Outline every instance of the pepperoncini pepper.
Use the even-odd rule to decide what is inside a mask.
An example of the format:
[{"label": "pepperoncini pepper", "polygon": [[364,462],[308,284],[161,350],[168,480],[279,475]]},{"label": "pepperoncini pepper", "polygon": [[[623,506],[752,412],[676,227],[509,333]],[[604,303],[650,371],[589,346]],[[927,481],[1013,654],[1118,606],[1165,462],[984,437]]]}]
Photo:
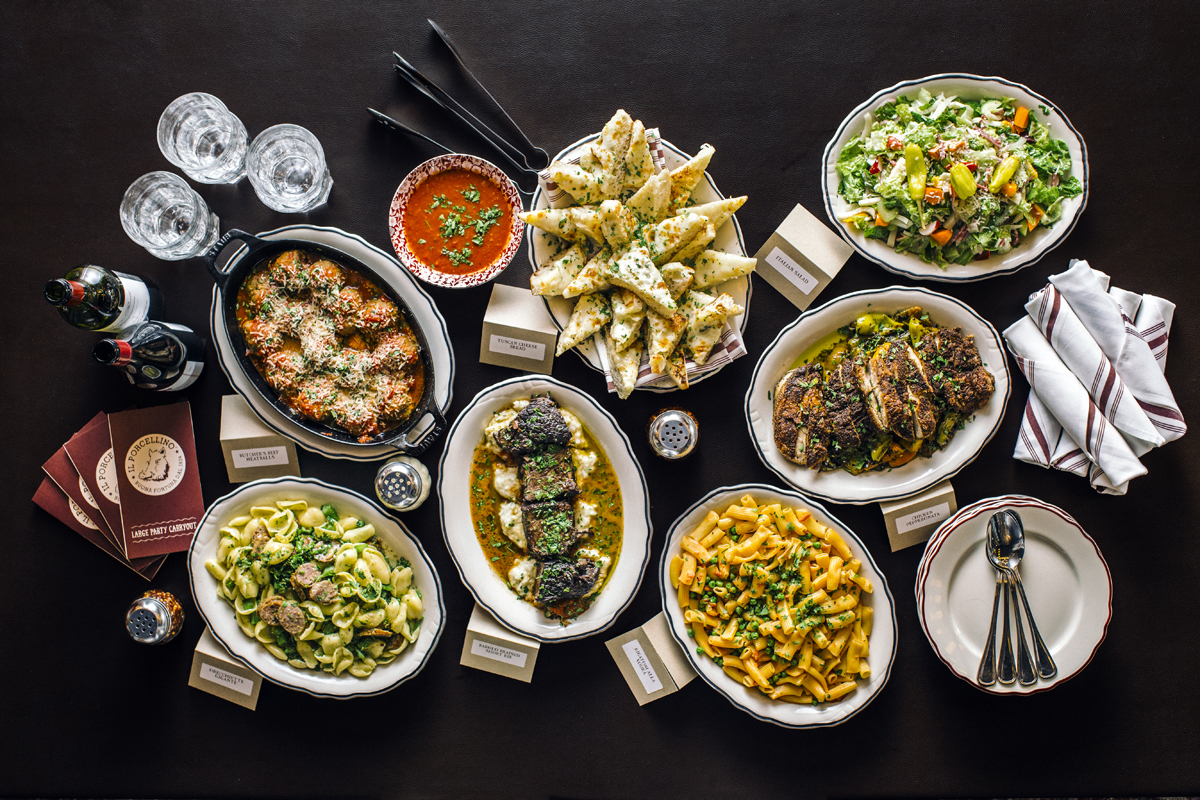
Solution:
[{"label": "pepperoncini pepper", "polygon": [[925,187],[927,176],[927,169],[921,148],[914,143],[910,143],[905,146],[904,154],[910,195],[913,200],[921,200],[925,194]]},{"label": "pepperoncini pepper", "polygon": [[1009,155],[999,164],[990,181],[989,186],[989,192],[996,193],[1007,183],[1012,179],[1020,162],[1020,158],[1015,155]]},{"label": "pepperoncini pepper", "polygon": [[956,195],[961,199],[965,199],[974,195],[977,190],[977,184],[968,167],[962,163],[955,163],[949,168],[951,185]]}]

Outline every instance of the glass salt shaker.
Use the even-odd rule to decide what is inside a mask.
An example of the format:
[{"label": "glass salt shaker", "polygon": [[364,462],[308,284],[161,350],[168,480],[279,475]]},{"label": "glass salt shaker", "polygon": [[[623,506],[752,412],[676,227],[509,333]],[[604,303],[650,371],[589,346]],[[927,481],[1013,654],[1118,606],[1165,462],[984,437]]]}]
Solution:
[{"label": "glass salt shaker", "polygon": [[388,508],[397,511],[410,511],[422,505],[429,495],[432,483],[429,471],[420,461],[408,456],[402,456],[383,465],[376,475],[375,484],[376,495],[382,504]]},{"label": "glass salt shaker", "polygon": [[157,590],[149,590],[132,604],[126,615],[126,627],[134,641],[144,644],[162,644],[174,638],[182,627],[184,616],[183,610],[177,599],[169,592]]},{"label": "glass salt shaker", "polygon": [[656,455],[667,460],[677,460],[685,458],[693,452],[698,442],[699,434],[698,422],[693,414],[681,408],[669,408],[660,411],[651,418],[647,430],[649,443]]}]

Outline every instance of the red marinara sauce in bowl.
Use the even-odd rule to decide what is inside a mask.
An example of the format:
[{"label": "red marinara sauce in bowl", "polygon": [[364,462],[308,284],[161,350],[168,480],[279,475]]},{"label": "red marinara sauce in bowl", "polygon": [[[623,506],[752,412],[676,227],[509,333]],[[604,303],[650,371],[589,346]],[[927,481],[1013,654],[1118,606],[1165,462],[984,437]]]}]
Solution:
[{"label": "red marinara sauce in bowl", "polygon": [[394,195],[389,212],[389,224],[392,243],[400,260],[413,275],[424,282],[443,287],[462,288],[480,285],[492,280],[508,266],[519,249],[524,225],[516,215],[523,209],[516,185],[495,165],[481,158],[464,154],[448,154],[431,159],[418,166],[402,182]]}]

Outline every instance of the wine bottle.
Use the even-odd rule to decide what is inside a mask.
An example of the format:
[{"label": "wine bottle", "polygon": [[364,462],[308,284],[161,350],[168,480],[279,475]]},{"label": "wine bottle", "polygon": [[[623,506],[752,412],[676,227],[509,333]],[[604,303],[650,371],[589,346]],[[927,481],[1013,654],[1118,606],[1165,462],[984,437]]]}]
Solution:
[{"label": "wine bottle", "polygon": [[59,308],[60,315],[70,324],[81,329],[102,332],[119,332],[147,320],[161,318],[163,309],[161,293],[153,283],[134,275],[113,271],[94,265],[83,265],[70,271],[65,277],[48,281],[44,290],[45,299]]},{"label": "wine bottle", "polygon": [[205,341],[186,326],[155,321],[146,321],[123,333],[120,338],[104,338],[94,345],[93,356],[97,362],[121,369],[131,383],[140,388],[158,391],[178,391],[192,384],[202,372]]}]

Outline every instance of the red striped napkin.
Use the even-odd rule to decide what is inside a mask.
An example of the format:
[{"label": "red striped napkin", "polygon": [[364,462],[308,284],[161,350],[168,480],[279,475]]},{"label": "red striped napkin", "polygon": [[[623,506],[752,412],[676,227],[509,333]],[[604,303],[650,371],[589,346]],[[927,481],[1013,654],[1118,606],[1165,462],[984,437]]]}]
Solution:
[{"label": "red striped napkin", "polygon": [[1032,386],[1013,456],[1020,460],[1085,476],[1098,492],[1125,495],[1129,480],[1147,472],[1137,457],[1182,435],[1187,429],[1163,373],[1174,304],[1150,295],[1143,296],[1108,286],[1108,276],[1089,267],[1085,261],[1072,261],[1069,271],[1051,277],[1048,286],[1032,296],[1026,307],[1028,315],[1005,331],[1006,343]]}]

